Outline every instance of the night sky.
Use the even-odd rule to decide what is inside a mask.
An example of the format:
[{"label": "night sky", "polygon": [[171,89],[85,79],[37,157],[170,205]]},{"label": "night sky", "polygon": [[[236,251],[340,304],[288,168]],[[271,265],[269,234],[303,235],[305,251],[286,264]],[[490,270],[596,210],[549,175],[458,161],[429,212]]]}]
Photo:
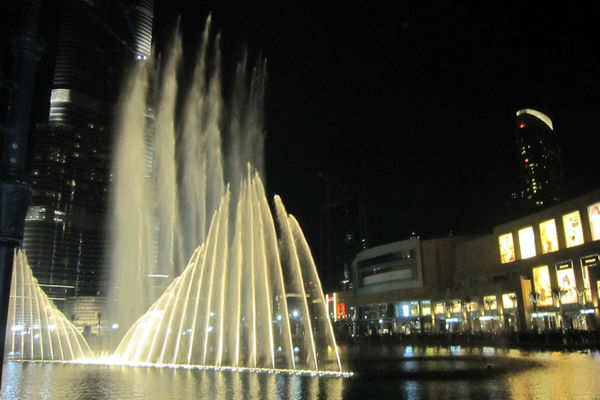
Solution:
[{"label": "night sky", "polygon": [[[483,232],[499,219],[496,211],[515,189],[516,178],[512,160],[515,111],[526,106],[549,114],[562,141],[570,194],[575,195],[600,187],[597,165],[598,144],[596,116],[599,108],[599,54],[595,31],[599,13],[583,3],[552,9],[545,4],[510,6],[503,3],[459,5],[452,1],[435,2],[436,6],[362,2],[330,2],[327,6],[268,5],[227,6],[220,2],[201,2],[195,6],[183,5],[187,2],[157,0],[156,35],[159,39],[172,28],[175,15],[182,14],[182,28],[188,47],[200,35],[206,14],[211,11],[215,25],[222,32],[226,63],[233,64],[242,46],[249,45],[251,58],[260,53],[268,58],[266,176],[269,193],[280,193],[289,211],[297,216],[312,246],[321,241],[322,211],[325,201],[325,182],[362,183],[366,194],[370,244],[405,239],[413,230],[425,237]],[[339,187],[331,185],[330,190],[336,194]]]}]

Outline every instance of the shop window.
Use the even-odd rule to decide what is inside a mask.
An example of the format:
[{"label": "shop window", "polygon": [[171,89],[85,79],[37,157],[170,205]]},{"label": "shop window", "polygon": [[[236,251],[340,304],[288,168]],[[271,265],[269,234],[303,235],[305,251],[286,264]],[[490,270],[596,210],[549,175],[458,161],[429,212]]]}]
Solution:
[{"label": "shop window", "polygon": [[506,293],[502,295],[502,300],[503,308],[506,309],[513,309],[517,307],[517,302],[515,293]]},{"label": "shop window", "polygon": [[497,300],[495,295],[488,295],[490,296],[485,296],[483,297],[483,301],[484,309],[487,310],[496,310],[497,308]]},{"label": "shop window", "polygon": [[431,315],[431,302],[429,301],[421,301],[421,310],[422,316],[427,316]]},{"label": "shop window", "polygon": [[534,291],[538,294],[537,303],[538,306],[549,306],[553,305],[552,293],[550,281],[550,276],[548,266],[540,266],[533,269],[533,277]]},{"label": "shop window", "polygon": [[590,279],[588,267],[582,264],[581,269],[582,267],[583,285],[584,285],[585,301],[587,303],[591,303],[592,301],[592,295]]},{"label": "shop window", "polygon": [[574,271],[571,262],[567,262],[556,266],[557,281],[560,292],[560,300],[562,304],[572,304],[577,303],[577,290]]},{"label": "shop window", "polygon": [[451,312],[454,313],[460,313],[462,312],[461,301],[459,300],[452,300],[451,305]]},{"label": "shop window", "polygon": [[411,301],[410,304],[410,315],[413,316],[419,316],[419,305],[418,301]]}]

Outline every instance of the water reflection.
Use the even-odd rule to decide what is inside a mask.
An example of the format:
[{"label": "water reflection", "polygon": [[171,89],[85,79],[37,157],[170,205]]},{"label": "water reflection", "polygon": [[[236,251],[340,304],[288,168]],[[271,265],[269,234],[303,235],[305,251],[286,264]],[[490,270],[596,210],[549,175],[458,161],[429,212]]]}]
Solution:
[{"label": "water reflection", "polygon": [[[22,363],[9,362],[5,365],[1,398],[7,400],[38,398],[45,399],[147,399],[151,400],[196,399],[218,400],[223,399],[243,400],[306,399],[411,399],[510,399],[514,400],[537,399],[584,399],[600,398],[600,353],[534,353],[489,348],[471,349],[467,348],[403,347],[369,346],[365,349],[354,347],[345,349],[345,358],[354,364],[356,375],[350,379],[273,374],[256,374],[245,372],[225,372],[163,368],[136,368],[117,366]],[[532,368],[508,370],[504,373],[481,378],[468,375],[448,378],[436,375],[446,370],[455,371],[471,369],[478,359],[480,363],[507,362],[510,366],[526,361],[536,361]],[[410,378],[385,374],[387,366],[395,366],[400,373],[416,373]],[[374,364],[378,369],[383,365],[383,372],[368,373]],[[383,359],[388,361],[368,363],[369,358],[377,360]],[[357,360],[355,355],[362,355],[364,359]]]}]

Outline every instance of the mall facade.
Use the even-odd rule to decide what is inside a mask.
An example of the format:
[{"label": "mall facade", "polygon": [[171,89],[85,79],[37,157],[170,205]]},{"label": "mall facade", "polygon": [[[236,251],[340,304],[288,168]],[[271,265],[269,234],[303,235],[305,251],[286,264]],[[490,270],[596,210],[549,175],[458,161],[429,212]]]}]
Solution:
[{"label": "mall facade", "polygon": [[473,237],[452,237],[428,240],[414,238],[367,249],[358,254],[352,264],[353,290],[326,296],[330,316],[337,321],[345,321],[355,335],[375,335],[454,332],[491,333],[534,330],[545,331],[564,329],[585,330],[600,330],[600,319],[598,299],[600,290],[600,189],[512,221],[494,227],[491,234]]}]

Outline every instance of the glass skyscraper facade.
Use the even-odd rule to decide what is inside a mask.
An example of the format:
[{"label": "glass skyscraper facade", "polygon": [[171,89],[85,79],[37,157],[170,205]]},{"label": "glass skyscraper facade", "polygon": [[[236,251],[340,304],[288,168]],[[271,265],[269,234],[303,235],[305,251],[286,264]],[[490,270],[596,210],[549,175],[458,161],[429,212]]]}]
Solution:
[{"label": "glass skyscraper facade", "polygon": [[520,198],[522,203],[521,212],[531,212],[555,204],[564,199],[565,178],[563,169],[560,143],[552,121],[548,116],[536,110],[530,109],[522,109],[516,112],[516,137],[519,165]]},{"label": "glass skyscraper facade", "polygon": [[106,249],[108,245],[108,213],[111,158],[114,128],[120,90],[128,69],[134,62],[147,59],[151,52],[154,4],[152,0],[64,0],[47,6],[43,18],[49,19],[47,33],[47,83],[48,105],[47,117],[38,122],[34,129],[32,141],[32,175],[33,199],[26,219],[24,245],[34,274],[48,295],[57,301],[73,296],[91,296],[102,294]]}]

